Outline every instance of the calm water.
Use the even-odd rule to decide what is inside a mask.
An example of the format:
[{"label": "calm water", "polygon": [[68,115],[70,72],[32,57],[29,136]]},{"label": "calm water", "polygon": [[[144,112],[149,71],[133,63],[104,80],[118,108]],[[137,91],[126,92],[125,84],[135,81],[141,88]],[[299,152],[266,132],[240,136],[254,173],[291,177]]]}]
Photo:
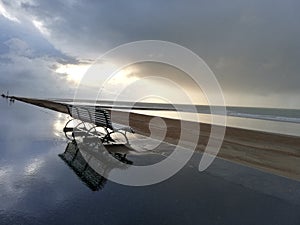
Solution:
[{"label": "calm water", "polygon": [[[158,184],[144,187],[130,187],[121,185],[105,180],[98,191],[94,191],[59,157],[70,144],[63,135],[62,129],[67,121],[66,117],[56,113],[19,103],[9,106],[2,100],[0,106],[1,121],[0,138],[0,224],[148,224],[300,224],[300,183],[295,181],[265,173],[256,170],[219,159],[215,160],[211,167],[201,174],[197,169],[201,154],[195,154],[188,164],[177,174],[168,180]],[[161,159],[160,155],[128,155],[127,159],[136,164],[147,164]]]}]

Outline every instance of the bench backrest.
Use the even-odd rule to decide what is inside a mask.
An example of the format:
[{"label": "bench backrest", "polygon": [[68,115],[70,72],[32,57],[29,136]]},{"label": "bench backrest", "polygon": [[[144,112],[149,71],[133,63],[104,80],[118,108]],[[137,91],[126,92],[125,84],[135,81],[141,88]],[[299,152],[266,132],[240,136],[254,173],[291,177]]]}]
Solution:
[{"label": "bench backrest", "polygon": [[110,128],[108,129],[113,129],[113,128],[110,116],[108,112],[109,111],[107,111],[96,106],[69,106],[69,112],[70,114],[73,118],[81,120],[81,121],[91,123],[97,125],[95,126]]}]

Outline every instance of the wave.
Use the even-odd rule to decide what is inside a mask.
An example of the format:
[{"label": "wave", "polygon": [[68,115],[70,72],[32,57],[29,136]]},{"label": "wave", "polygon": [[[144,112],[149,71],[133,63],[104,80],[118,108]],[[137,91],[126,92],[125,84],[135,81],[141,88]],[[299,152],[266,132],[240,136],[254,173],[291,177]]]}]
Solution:
[{"label": "wave", "polygon": [[276,121],[285,122],[296,123],[300,123],[300,119],[299,117],[295,117],[279,116],[270,115],[254,114],[246,113],[234,112],[228,111],[227,114],[228,116],[237,117],[247,118],[256,119],[267,120]]}]

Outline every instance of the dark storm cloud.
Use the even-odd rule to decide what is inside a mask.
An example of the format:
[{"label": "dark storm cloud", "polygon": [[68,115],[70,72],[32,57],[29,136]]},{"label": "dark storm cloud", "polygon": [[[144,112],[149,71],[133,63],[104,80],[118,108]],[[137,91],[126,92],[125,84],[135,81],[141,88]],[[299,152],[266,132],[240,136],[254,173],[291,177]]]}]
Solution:
[{"label": "dark storm cloud", "polygon": [[[300,18],[298,11],[300,5],[298,1],[263,0],[243,1],[234,0],[226,1],[217,0],[207,1],[137,1],[82,1],[76,0],[60,1],[56,0],[50,1],[43,0],[35,1],[29,1],[19,0],[17,5],[14,1],[5,1],[6,7],[17,15],[21,15],[41,21],[50,34],[48,40],[61,51],[82,58],[96,56],[118,45],[133,41],[148,39],[156,39],[174,42],[189,48],[205,60],[219,79],[221,85],[230,104],[234,104],[235,100],[232,96],[237,94],[262,98],[268,97],[272,99],[272,94],[281,93],[286,96],[290,93],[290,98],[300,95],[299,90],[300,28],[299,24]],[[276,101],[282,102],[283,98]]]}]

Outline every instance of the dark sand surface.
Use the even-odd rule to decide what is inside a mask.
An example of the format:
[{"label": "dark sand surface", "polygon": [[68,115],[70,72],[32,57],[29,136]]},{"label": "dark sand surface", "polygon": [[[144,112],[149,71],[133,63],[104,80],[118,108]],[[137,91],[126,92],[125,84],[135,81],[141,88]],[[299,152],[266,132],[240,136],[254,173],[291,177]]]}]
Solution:
[{"label": "dark sand surface", "polygon": [[[249,130],[238,128],[227,127],[225,137],[221,148],[218,157],[249,166],[257,168],[264,171],[294,179],[300,180],[300,139],[299,137]],[[131,113],[129,117],[129,125],[138,133],[148,136],[150,135],[149,124],[150,120],[154,117],[133,113]],[[185,132],[190,133],[194,130],[181,130],[181,122],[175,119],[163,118],[163,119],[167,126],[167,131],[165,141],[176,145],[180,136],[180,132]],[[201,131],[196,151],[204,151],[206,145],[210,134],[211,125],[203,123],[199,124]],[[114,112],[113,117],[114,121],[120,123],[125,123],[127,113],[119,112]],[[188,122],[186,120],[187,126],[194,127],[193,122]],[[161,127],[157,126],[157,129],[164,129]],[[188,142],[190,140],[183,140]]]}]

